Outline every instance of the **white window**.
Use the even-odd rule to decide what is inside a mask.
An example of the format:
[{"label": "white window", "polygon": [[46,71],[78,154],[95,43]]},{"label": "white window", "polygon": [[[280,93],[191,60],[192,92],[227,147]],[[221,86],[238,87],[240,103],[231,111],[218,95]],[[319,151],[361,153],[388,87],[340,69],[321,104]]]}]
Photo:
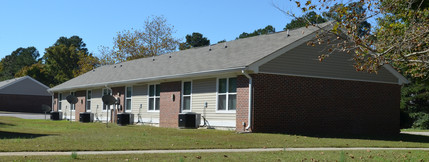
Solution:
[{"label": "white window", "polygon": [[[75,104],[70,104],[70,107],[73,112],[75,109]],[[71,95],[76,97],[76,92],[70,92],[70,96]]]},{"label": "white window", "polygon": [[127,87],[126,88],[125,103],[125,111],[129,112],[130,110],[131,112],[132,100],[132,92],[133,90],[131,86]]},{"label": "white window", "polygon": [[91,90],[87,90],[86,101],[86,111],[91,111],[91,106],[92,92]]},{"label": "white window", "polygon": [[217,106],[217,110],[220,111],[235,111],[236,109],[236,88],[237,90],[236,82],[236,78],[222,78],[218,79],[218,89],[217,94],[218,92],[217,101],[218,99]]},{"label": "white window", "polygon": [[149,97],[148,107],[148,111],[159,111],[160,107],[160,85],[158,84],[154,85],[149,85],[149,92],[148,99]]},{"label": "white window", "polygon": [[58,108],[58,111],[61,111],[62,105],[62,101],[63,97],[62,99],[62,93],[59,93],[58,96],[58,106],[57,104]]},{"label": "white window", "polygon": [[[103,96],[108,95],[112,95],[112,90],[110,89],[103,89]],[[105,105],[103,102],[103,111],[106,111],[107,110],[107,106],[109,105]]]},{"label": "white window", "polygon": [[182,112],[187,112],[191,111],[191,103],[192,99],[191,97],[192,91],[192,82],[183,82],[182,87]]}]

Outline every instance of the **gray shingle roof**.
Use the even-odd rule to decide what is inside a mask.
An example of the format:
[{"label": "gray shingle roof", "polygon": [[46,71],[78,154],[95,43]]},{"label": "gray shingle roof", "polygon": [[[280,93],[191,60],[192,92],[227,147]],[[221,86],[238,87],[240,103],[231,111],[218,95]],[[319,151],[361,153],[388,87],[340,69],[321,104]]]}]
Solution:
[{"label": "gray shingle roof", "polygon": [[49,87],[32,78],[28,76],[24,76],[24,77],[15,78],[13,79],[7,80],[0,82],[0,94],[17,95],[32,95],[47,96],[51,96],[51,94],[47,91]]},{"label": "gray shingle roof", "polygon": [[7,80],[1,81],[0,84],[0,89],[4,88],[5,87],[18,81],[22,79],[24,79],[24,77],[18,77],[20,78],[15,78]]},{"label": "gray shingle roof", "polygon": [[[207,75],[207,73],[213,73],[231,70],[241,70],[255,62],[292,43],[316,31],[318,28],[314,27],[304,28],[289,31],[289,38],[286,32],[280,32],[266,35],[262,35],[248,38],[235,40],[210,46],[195,48],[171,53],[149,58],[145,58],[124,62],[119,64],[104,66],[95,69],[50,89],[50,91],[62,91],[80,88],[86,88],[104,85],[134,83],[146,81],[173,78],[184,78],[191,75]],[[328,23],[319,25],[325,27]]]}]

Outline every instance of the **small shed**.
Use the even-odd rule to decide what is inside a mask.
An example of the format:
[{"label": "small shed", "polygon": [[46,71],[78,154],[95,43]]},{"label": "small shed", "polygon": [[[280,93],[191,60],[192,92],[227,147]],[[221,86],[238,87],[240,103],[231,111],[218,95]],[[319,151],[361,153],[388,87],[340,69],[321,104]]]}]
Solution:
[{"label": "small shed", "polygon": [[52,96],[47,90],[49,87],[32,78],[28,76],[16,78],[0,82],[0,111],[22,112],[26,112],[39,113],[43,112],[41,107],[43,104],[51,106],[52,102]]}]

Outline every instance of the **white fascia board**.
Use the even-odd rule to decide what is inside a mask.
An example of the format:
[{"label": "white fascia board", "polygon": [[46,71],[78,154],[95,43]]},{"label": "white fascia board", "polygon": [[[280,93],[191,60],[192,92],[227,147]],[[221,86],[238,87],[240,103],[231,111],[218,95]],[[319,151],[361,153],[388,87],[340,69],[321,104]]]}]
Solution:
[{"label": "white fascia board", "polygon": [[410,81],[406,79],[403,75],[396,71],[391,65],[387,64],[383,65],[383,67],[387,70],[393,75],[398,78],[398,83],[399,85],[408,84],[410,83]]},{"label": "white fascia board", "polygon": [[52,92],[56,92],[73,90],[78,89],[84,89],[96,87],[102,87],[106,85],[109,86],[116,85],[129,84],[133,84],[143,82],[148,82],[160,80],[170,79],[183,78],[200,76],[221,73],[233,72],[237,71],[240,72],[246,68],[247,67],[234,67],[236,68],[231,68],[218,70],[214,70],[198,72],[182,74],[174,75],[161,76],[146,78],[142,78],[127,80],[117,81],[111,82],[107,82],[92,84],[83,85],[64,88],[52,88],[47,91]]}]

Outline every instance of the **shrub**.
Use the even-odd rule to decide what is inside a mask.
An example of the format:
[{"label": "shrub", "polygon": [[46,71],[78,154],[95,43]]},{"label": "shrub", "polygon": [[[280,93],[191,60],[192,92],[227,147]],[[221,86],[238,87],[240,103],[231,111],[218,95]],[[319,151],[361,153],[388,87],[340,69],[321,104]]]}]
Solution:
[{"label": "shrub", "polygon": [[72,152],[71,157],[73,159],[77,159],[77,155],[78,157],[77,152]]}]

